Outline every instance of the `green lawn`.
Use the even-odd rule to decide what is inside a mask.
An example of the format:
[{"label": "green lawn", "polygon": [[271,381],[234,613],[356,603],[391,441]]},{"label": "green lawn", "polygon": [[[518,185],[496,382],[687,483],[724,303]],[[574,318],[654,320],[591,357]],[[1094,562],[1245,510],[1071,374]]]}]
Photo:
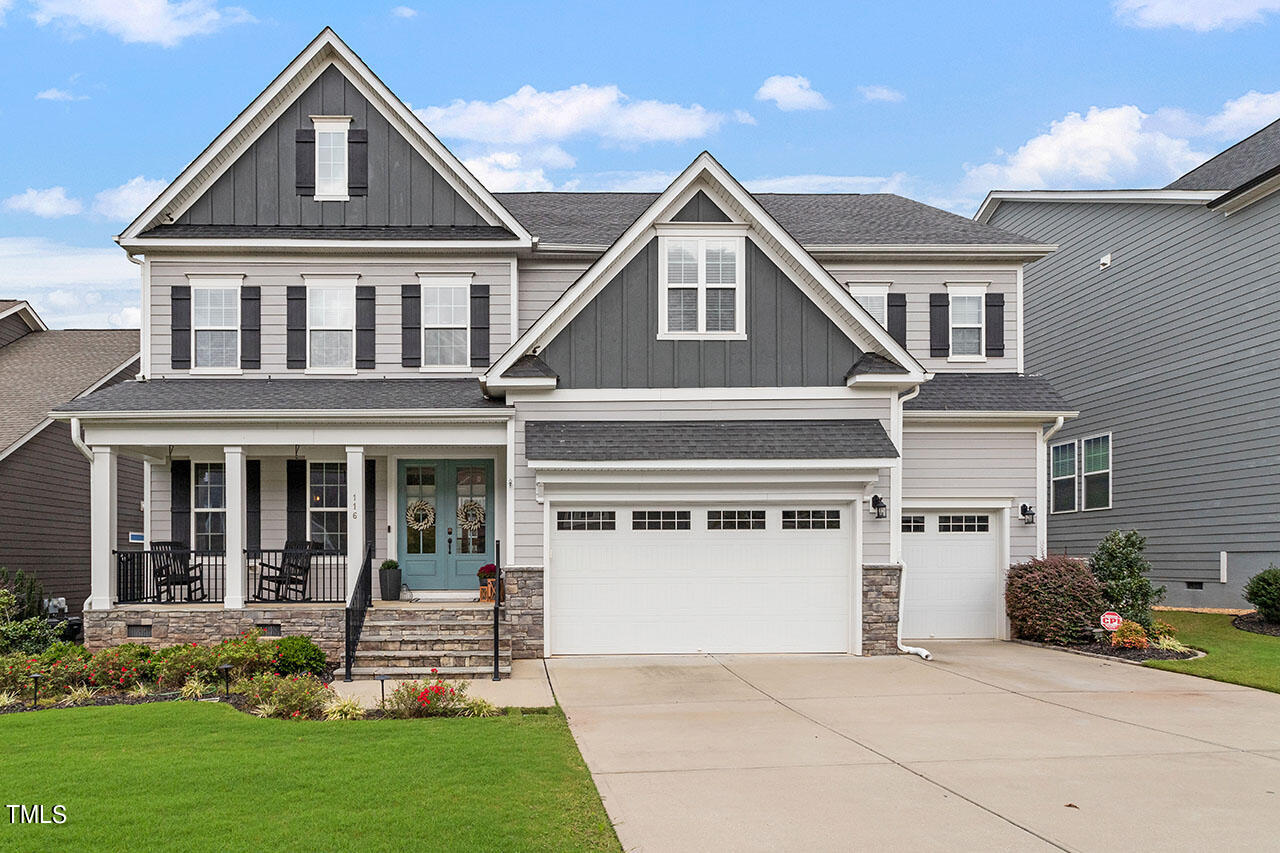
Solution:
[{"label": "green lawn", "polygon": [[1223,614],[1209,614],[1175,611],[1162,611],[1155,615],[1178,628],[1178,640],[1208,653],[1204,658],[1182,661],[1149,661],[1145,665],[1280,693],[1280,638],[1242,631],[1232,626],[1232,616]]},{"label": "green lawn", "polygon": [[65,805],[68,821],[60,826],[9,825],[8,809],[0,810],[0,850],[127,850],[180,849],[185,851],[570,850],[620,850],[618,842],[561,712],[480,719],[436,719],[397,721],[295,722],[257,719],[221,704],[184,702],[46,711],[0,716],[0,783],[5,803]]}]

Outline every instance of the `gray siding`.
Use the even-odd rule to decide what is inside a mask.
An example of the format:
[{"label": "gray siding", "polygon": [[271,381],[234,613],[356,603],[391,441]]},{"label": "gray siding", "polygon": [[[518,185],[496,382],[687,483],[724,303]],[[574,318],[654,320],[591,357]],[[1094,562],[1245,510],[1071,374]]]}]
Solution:
[{"label": "gray siding", "polygon": [[23,318],[17,314],[0,319],[0,348],[17,340],[32,331]]},{"label": "gray siding", "polygon": [[523,334],[586,270],[591,262],[587,260],[546,262],[520,260],[518,271],[519,331]]},{"label": "gray siding", "polygon": [[[1280,552],[1280,457],[1274,452],[1280,432],[1280,386],[1272,366],[1280,354],[1280,271],[1273,251],[1280,237],[1280,196],[1274,196],[1230,216],[1189,205],[1002,203],[993,223],[1036,240],[1060,244],[1060,251],[1026,268],[1027,370],[1044,373],[1082,415],[1052,439],[1056,442],[1111,431],[1113,447],[1113,508],[1049,516],[1049,545],[1053,551],[1088,554],[1107,530],[1135,528],[1148,536],[1154,577],[1169,584],[1171,602],[1239,604],[1236,593],[1251,563],[1244,555]],[[1229,561],[1228,585],[1218,585],[1220,550],[1241,556]],[[1189,593],[1184,581],[1207,581],[1204,592]],[[1100,272],[1099,257],[1110,252],[1113,265]]]},{"label": "gray siding", "polygon": [[748,238],[745,269],[746,341],[658,340],[658,255],[656,238],[636,255],[539,355],[560,375],[560,388],[828,386],[843,385],[848,370],[861,353],[849,339],[795,283]]},{"label": "gray siding", "polygon": [[[278,225],[485,225],[485,221],[361,94],[337,68],[331,65],[316,79],[222,176],[177,219],[177,224]],[[368,196],[353,196],[348,202],[320,202],[296,194],[295,130],[312,128],[311,115],[351,115],[351,128],[368,130]]]}]

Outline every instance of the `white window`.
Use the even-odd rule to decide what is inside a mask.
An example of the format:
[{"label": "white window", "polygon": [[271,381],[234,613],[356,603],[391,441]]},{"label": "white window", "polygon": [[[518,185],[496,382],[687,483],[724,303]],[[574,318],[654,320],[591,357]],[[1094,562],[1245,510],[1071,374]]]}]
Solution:
[{"label": "white window", "polygon": [[884,283],[867,283],[851,282],[846,285],[850,293],[859,304],[882,326],[887,328],[887,298],[890,284]]},{"label": "white window", "polygon": [[1083,510],[1092,510],[1107,509],[1111,507],[1111,435],[1107,434],[1085,438],[1081,442],[1081,457],[1083,488]]},{"label": "white window", "polygon": [[1074,512],[1077,508],[1077,472],[1076,443],[1073,441],[1054,445],[1050,448],[1051,456],[1051,513]]},{"label": "white window", "polygon": [[986,285],[948,285],[950,329],[950,361],[985,361],[984,305]]},{"label": "white window", "polygon": [[338,280],[307,280],[308,369],[323,372],[346,372],[354,370],[355,306],[355,279]]},{"label": "white window", "polygon": [[193,280],[191,287],[192,304],[193,368],[197,370],[235,370],[239,368],[240,320],[239,314],[240,302],[239,279],[211,279],[198,281]]},{"label": "white window", "polygon": [[315,133],[315,201],[349,201],[348,174],[348,134],[351,118],[334,116],[312,116]]},{"label": "white window", "polygon": [[422,369],[470,369],[470,334],[469,325],[470,279],[465,277],[420,276],[422,323]]},{"label": "white window", "polygon": [[194,539],[194,551],[212,553],[225,553],[226,521],[225,463],[194,463],[192,467],[192,504]]},{"label": "white window", "polygon": [[744,260],[745,238],[738,236],[665,236],[660,238],[659,293],[659,336],[676,338],[739,337],[745,334],[745,279]]},{"label": "white window", "polygon": [[310,541],[329,551],[345,553],[347,548],[347,488],[346,465],[340,462],[309,463],[309,520],[308,528]]}]

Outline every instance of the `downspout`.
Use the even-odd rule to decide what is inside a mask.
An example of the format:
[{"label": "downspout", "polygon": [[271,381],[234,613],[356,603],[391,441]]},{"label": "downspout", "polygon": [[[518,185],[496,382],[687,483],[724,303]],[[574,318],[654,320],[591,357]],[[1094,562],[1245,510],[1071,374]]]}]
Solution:
[{"label": "downspout", "polygon": [[81,434],[81,426],[79,417],[71,417],[70,424],[71,436],[73,443],[91,464],[93,461],[93,454],[89,447],[83,440]]},{"label": "downspout", "polygon": [[[903,609],[905,598],[905,587],[906,571],[904,565],[900,571],[898,596],[899,596],[896,631],[896,644],[899,651],[903,653],[919,655],[923,660],[932,660],[934,656],[925,648],[904,645],[902,641],[902,625]],[[898,481],[895,485],[895,490],[900,494],[902,487],[902,423],[904,416],[900,414],[894,439],[899,449],[898,476]],[[903,405],[916,397],[921,390],[918,384],[913,390],[898,398],[899,411]]]},{"label": "downspout", "polygon": [[1040,433],[1036,456],[1037,466],[1036,489],[1036,499],[1039,511],[1036,520],[1036,555],[1043,558],[1047,555],[1047,518],[1050,507],[1048,472],[1048,442],[1062,427],[1065,421],[1065,416],[1058,416],[1052,426]]},{"label": "downspout", "polygon": [[1054,425],[1045,432],[1042,440],[1046,442],[1054,436],[1062,427],[1065,421],[1065,416],[1058,416],[1055,421]]}]

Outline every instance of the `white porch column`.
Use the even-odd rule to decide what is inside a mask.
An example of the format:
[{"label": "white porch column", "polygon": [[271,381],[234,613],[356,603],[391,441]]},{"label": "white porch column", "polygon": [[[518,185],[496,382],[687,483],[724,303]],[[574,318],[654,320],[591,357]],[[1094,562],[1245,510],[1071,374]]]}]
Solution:
[{"label": "white porch column", "polygon": [[363,446],[347,446],[346,451],[346,472],[348,499],[347,512],[347,559],[346,588],[347,600],[350,601],[356,585],[363,562],[366,548],[364,510],[364,479],[365,455]]},{"label": "white porch column", "polygon": [[116,577],[115,557],[112,552],[117,543],[118,528],[117,507],[117,457],[114,447],[93,446],[90,476],[91,507],[90,533],[91,555],[91,594],[87,605],[90,610],[107,610],[111,609]]},{"label": "white porch column", "polygon": [[246,580],[244,550],[247,544],[246,529],[247,480],[245,455],[242,447],[224,447],[225,467],[225,539],[226,551],[224,599],[226,609],[239,609],[244,607]]}]

